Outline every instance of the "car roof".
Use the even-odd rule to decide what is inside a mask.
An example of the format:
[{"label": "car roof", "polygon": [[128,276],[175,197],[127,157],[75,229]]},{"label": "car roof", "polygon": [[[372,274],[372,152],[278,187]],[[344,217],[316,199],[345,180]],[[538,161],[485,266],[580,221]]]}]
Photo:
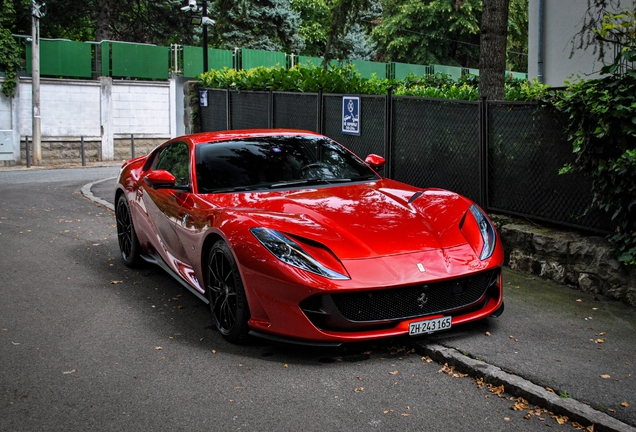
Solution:
[{"label": "car roof", "polygon": [[238,139],[278,136],[323,136],[317,133],[305,130],[287,129],[245,129],[241,130],[228,130],[222,131],[197,133],[178,138],[175,139],[182,139],[186,138],[196,145],[198,144]]}]

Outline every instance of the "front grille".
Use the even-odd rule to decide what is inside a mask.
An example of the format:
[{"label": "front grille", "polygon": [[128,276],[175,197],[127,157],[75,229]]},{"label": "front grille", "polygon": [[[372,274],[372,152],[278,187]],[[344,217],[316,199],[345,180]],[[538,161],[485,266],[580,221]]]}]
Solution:
[{"label": "front grille", "polygon": [[439,313],[468,306],[476,302],[483,296],[493,277],[494,272],[490,271],[451,281],[438,282],[408,287],[372,291],[337,294],[332,296],[333,300],[339,311],[346,319],[353,321],[375,321],[415,317]]},{"label": "front grille", "polygon": [[473,306],[483,298],[487,290],[497,280],[499,268],[466,277],[452,280],[388,289],[335,294],[309,298],[300,305],[306,314],[318,327],[336,329],[358,328],[372,324],[385,326],[394,321],[458,310]]}]

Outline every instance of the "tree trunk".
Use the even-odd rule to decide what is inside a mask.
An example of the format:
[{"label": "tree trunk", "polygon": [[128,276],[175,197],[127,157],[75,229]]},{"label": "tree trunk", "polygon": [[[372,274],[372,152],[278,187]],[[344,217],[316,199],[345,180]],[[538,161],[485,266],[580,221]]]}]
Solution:
[{"label": "tree trunk", "polygon": [[506,54],[508,19],[509,5],[509,0],[483,0],[482,21],[480,35],[480,60],[479,64],[480,76],[479,93],[480,97],[485,97],[491,100],[504,100],[504,87],[506,64]]}]

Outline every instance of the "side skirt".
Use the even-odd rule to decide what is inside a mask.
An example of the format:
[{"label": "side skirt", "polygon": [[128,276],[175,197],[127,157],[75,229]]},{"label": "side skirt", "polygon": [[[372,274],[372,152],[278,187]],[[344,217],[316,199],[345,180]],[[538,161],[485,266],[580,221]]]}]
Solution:
[{"label": "side skirt", "polygon": [[140,255],[146,262],[159,266],[182,285],[194,294],[201,300],[207,304],[209,304],[209,300],[202,294],[191,286],[177,274],[165,263],[161,257],[148,255]]}]

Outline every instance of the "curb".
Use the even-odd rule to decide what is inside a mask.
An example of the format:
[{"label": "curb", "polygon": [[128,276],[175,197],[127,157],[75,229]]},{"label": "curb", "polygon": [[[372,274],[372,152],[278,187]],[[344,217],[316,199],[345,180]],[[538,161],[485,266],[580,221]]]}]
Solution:
[{"label": "curb", "polygon": [[565,399],[533,383],[518,376],[507,373],[499,368],[480,361],[469,358],[453,348],[448,348],[441,345],[420,343],[415,345],[420,354],[426,355],[435,361],[453,366],[460,372],[466,373],[475,378],[482,378],[487,382],[494,385],[504,385],[505,392],[517,397],[521,397],[533,404],[539,406],[559,415],[566,415],[570,420],[585,424],[593,424],[595,431],[630,432],[636,432],[636,428],[630,426],[606,414],[596,410],[574,399]]},{"label": "curb", "polygon": [[81,189],[82,194],[88,199],[103,206],[115,212],[114,205],[102,199],[97,197],[93,194],[91,190],[94,185],[110,180],[117,178],[118,177],[113,177],[100,180],[84,185]]}]

